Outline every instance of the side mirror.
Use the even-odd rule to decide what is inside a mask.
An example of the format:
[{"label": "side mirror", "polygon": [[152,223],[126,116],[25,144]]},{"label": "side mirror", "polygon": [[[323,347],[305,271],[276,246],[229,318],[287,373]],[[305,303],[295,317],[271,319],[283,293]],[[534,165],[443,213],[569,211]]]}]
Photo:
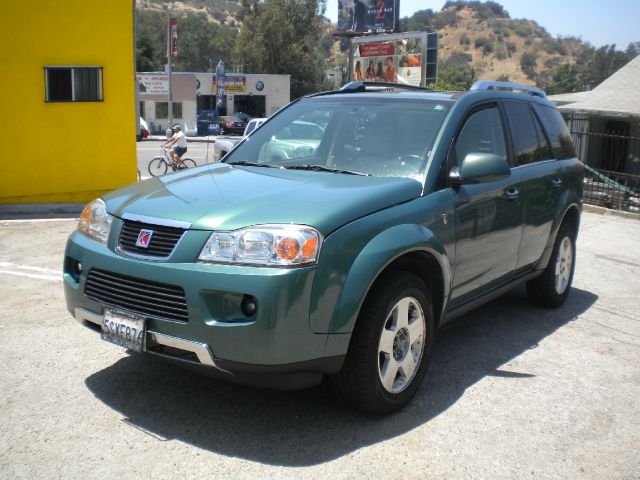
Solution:
[{"label": "side mirror", "polygon": [[488,153],[469,153],[463,160],[460,166],[452,169],[449,175],[449,180],[452,185],[456,186],[468,184],[485,183],[498,181],[509,177],[511,173],[508,163],[501,157],[497,155]]}]

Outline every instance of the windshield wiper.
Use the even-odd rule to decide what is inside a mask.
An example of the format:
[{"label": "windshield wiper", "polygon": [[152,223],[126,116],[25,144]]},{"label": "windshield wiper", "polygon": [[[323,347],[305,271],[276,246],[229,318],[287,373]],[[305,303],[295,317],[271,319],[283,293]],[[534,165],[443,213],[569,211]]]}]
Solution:
[{"label": "windshield wiper", "polygon": [[321,165],[314,165],[305,164],[301,165],[288,165],[282,166],[279,168],[298,170],[306,170],[328,172],[345,174],[365,176],[370,176],[370,174],[362,172],[355,171],[328,167]]},{"label": "windshield wiper", "polygon": [[237,161],[233,162],[222,162],[220,163],[225,163],[229,165],[244,166],[264,167],[271,168],[275,168],[275,166],[268,164],[262,163],[258,163],[246,161]]}]

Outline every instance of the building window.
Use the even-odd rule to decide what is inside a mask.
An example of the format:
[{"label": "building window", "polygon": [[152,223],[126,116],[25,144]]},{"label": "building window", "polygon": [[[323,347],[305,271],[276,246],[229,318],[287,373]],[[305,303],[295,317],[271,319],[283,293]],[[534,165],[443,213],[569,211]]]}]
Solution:
[{"label": "building window", "polygon": [[94,102],[103,100],[102,85],[102,67],[45,67],[45,75],[46,97],[46,102]]},{"label": "building window", "polygon": [[167,119],[168,117],[168,102],[155,102],[155,118],[158,119]]},{"label": "building window", "polygon": [[182,119],[182,102],[172,102],[172,117]]},{"label": "building window", "polygon": [[140,117],[145,118],[145,103],[144,101],[140,101],[139,104],[139,111]]},{"label": "building window", "polygon": [[[168,102],[155,102],[155,119],[168,119]],[[177,118],[182,119],[182,102],[172,102],[172,119]]]}]

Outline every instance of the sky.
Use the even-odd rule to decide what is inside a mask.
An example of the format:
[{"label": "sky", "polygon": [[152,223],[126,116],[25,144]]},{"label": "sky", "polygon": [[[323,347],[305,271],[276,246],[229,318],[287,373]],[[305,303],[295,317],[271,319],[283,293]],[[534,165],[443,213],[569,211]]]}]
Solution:
[{"label": "sky", "polygon": [[[630,42],[640,42],[640,0],[535,0],[495,0],[509,12],[511,18],[525,18],[535,21],[553,36],[577,36],[597,47],[615,43],[619,50],[624,50]],[[446,2],[427,0],[400,0],[400,17],[409,16],[418,10],[431,9],[438,12]],[[327,15],[334,23],[337,19],[337,0],[327,0]]]}]

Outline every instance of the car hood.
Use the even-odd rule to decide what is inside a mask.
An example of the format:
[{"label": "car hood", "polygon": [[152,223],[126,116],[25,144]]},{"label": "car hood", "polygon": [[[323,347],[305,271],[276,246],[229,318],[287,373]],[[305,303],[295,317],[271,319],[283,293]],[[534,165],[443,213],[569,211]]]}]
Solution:
[{"label": "car hood", "polygon": [[104,196],[109,213],[121,218],[125,213],[192,223],[192,229],[215,230],[232,230],[257,224],[300,224],[313,226],[325,235],[357,218],[418,197],[422,189],[421,182],[407,178],[387,178],[307,171],[299,171],[270,168],[232,166],[225,164],[215,164],[150,179],[115,191]]}]

